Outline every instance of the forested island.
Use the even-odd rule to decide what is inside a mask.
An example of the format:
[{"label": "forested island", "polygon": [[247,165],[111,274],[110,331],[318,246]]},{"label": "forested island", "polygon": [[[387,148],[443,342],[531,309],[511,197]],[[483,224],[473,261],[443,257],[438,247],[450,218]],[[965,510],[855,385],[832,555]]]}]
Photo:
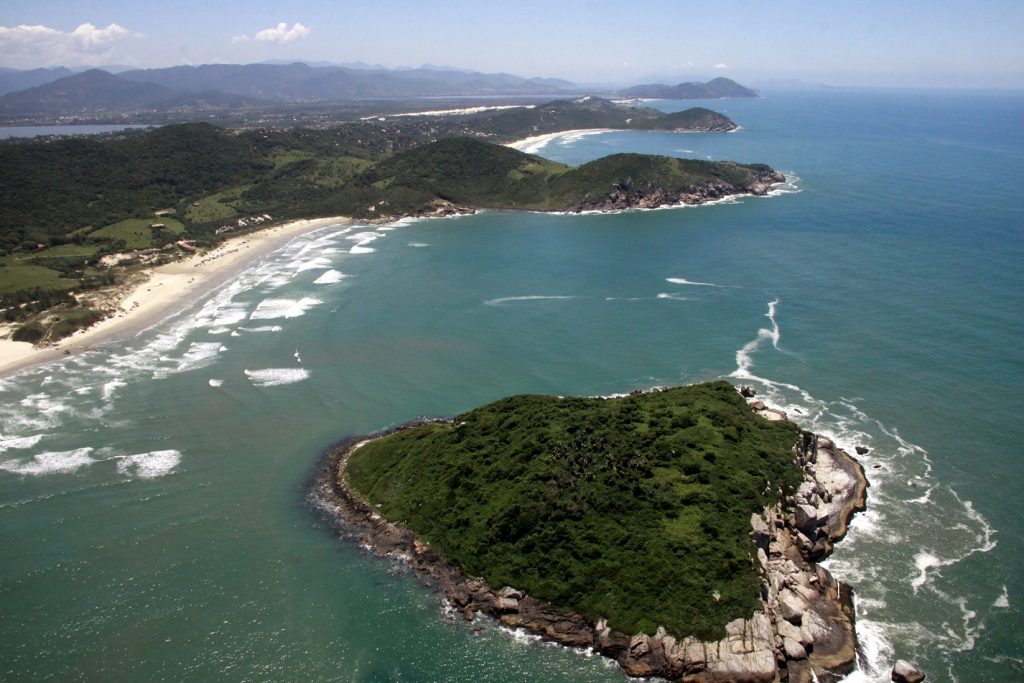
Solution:
[{"label": "forested island", "polygon": [[14,338],[25,341],[56,340],[105,316],[105,312],[79,301],[78,293],[115,284],[127,268],[156,265],[214,245],[227,238],[288,219],[340,215],[364,219],[471,212],[478,209],[520,209],[573,212],[695,204],[738,194],[765,194],[782,176],[766,165],[703,161],[634,154],[617,154],[573,168],[496,144],[528,136],[581,128],[656,130],[727,131],[737,126],[722,114],[699,108],[667,114],[651,109],[627,107],[598,98],[587,97],[467,116],[379,117],[323,129],[298,128],[234,131],[207,124],[181,124],[98,139],[82,138],[0,143],[0,304],[5,322],[19,324]]},{"label": "forested island", "polygon": [[781,673],[791,681],[834,681],[854,667],[856,640],[850,591],[818,564],[845,533],[850,516],[864,507],[867,483],[859,464],[827,440],[803,431],[757,400],[748,404],[731,384],[720,381],[609,398],[580,398],[525,395],[507,398],[447,420],[416,422],[385,434],[350,439],[328,453],[315,489],[321,504],[341,517],[343,536],[356,537],[379,553],[402,558],[434,580],[448,601],[468,620],[481,613],[565,645],[592,648],[614,659],[631,675],[694,681],[775,681]]}]

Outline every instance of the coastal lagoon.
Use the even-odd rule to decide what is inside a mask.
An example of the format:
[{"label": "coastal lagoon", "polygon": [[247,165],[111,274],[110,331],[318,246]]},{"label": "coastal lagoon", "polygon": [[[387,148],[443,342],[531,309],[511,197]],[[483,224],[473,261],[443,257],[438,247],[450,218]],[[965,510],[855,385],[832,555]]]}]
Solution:
[{"label": "coastal lagoon", "polygon": [[[1024,94],[989,92],[843,90],[707,103],[743,126],[729,135],[613,132],[558,137],[531,151],[573,164],[622,150],[772,164],[791,178],[773,197],[736,199],[709,206],[577,216],[492,211],[464,217],[321,229],[301,236],[180,314],[140,334],[0,382],[0,638],[0,678],[13,681],[49,679],[439,681],[621,681],[624,676],[605,660],[505,633],[491,624],[442,618],[443,608],[415,577],[335,538],[330,523],[312,509],[307,490],[320,454],[341,438],[392,427],[419,416],[448,416],[515,392],[596,395],[720,378],[749,384],[803,426],[833,437],[844,447],[867,446],[868,506],[828,563],[834,574],[854,584],[864,662],[852,681],[885,681],[895,657],[916,660],[934,681],[1002,681],[1024,676],[1020,625],[1022,536],[1018,524],[1024,336],[1024,206],[1015,183],[1024,173]],[[667,111],[696,103],[660,102]]]}]

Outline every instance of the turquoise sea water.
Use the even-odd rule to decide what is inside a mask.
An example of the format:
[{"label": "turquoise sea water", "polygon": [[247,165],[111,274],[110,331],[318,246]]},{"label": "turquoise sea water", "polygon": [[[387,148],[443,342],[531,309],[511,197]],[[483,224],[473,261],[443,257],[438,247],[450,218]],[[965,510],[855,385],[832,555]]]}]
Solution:
[{"label": "turquoise sea water", "polygon": [[558,138],[537,152],[572,163],[623,150],[770,163],[793,178],[787,192],[711,206],[607,215],[563,216],[498,212],[377,227],[330,228],[299,238],[196,306],[142,334],[0,382],[0,680],[618,681],[624,677],[604,660],[444,617],[441,605],[416,578],[341,541],[311,509],[306,488],[320,453],[336,440],[426,415],[449,415],[512,393],[602,394],[723,377],[750,384],[806,426],[871,450],[863,459],[872,482],[868,507],[829,564],[857,589],[863,667],[850,680],[884,681],[895,657],[914,659],[937,681],[1004,681],[1024,677],[1022,538],[1019,526],[1024,361],[1024,203],[1017,187],[1024,174],[1024,93],[839,91],[712,103],[744,126],[732,134],[609,133]]}]

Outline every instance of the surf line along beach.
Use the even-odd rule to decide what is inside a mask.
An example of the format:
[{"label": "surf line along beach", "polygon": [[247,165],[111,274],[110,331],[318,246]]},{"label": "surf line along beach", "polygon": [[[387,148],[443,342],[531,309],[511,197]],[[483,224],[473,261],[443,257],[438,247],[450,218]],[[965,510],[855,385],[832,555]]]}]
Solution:
[{"label": "surf line along beach", "polygon": [[144,272],[144,280],[132,287],[112,294],[114,313],[90,327],[61,340],[52,346],[38,348],[26,342],[0,340],[0,377],[5,377],[27,368],[53,361],[68,355],[78,353],[144,329],[182,309],[197,298],[219,286],[259,259],[281,247],[291,239],[307,232],[330,226],[345,226],[353,221],[346,217],[328,217],[297,220],[228,239],[213,249]]}]

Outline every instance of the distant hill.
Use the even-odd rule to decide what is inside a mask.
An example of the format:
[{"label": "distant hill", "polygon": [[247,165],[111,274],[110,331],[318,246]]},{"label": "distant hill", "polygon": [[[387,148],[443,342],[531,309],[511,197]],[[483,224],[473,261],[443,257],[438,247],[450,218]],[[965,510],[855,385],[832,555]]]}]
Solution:
[{"label": "distant hill", "polygon": [[155,83],[136,82],[95,68],[31,88],[0,96],[0,116],[11,118],[38,116],[59,116],[84,112],[133,112],[148,109],[171,110],[182,107],[205,109],[239,108],[253,104],[255,100],[236,95],[206,89],[202,92],[177,91]]},{"label": "distant hill", "polygon": [[29,70],[23,70],[5,69],[0,72],[0,95],[39,86],[73,74],[72,70],[62,67],[56,68],[41,68]]},{"label": "distant hill", "polygon": [[357,68],[345,68],[337,66],[315,66],[297,62],[290,64],[204,65],[130,71],[120,75],[126,79],[157,84],[174,89],[195,91],[214,90],[275,101],[341,101],[353,99],[432,96],[549,94],[573,89],[572,83],[555,79],[531,79],[503,73],[490,74],[432,67],[391,70],[362,65]]},{"label": "distant hill", "polygon": [[712,99],[735,98],[754,98],[759,96],[757,92],[743,86],[728,78],[719,77],[705,83],[693,82],[687,82],[676,85],[650,84],[635,86],[618,91],[618,95],[628,97],[667,99]]}]

